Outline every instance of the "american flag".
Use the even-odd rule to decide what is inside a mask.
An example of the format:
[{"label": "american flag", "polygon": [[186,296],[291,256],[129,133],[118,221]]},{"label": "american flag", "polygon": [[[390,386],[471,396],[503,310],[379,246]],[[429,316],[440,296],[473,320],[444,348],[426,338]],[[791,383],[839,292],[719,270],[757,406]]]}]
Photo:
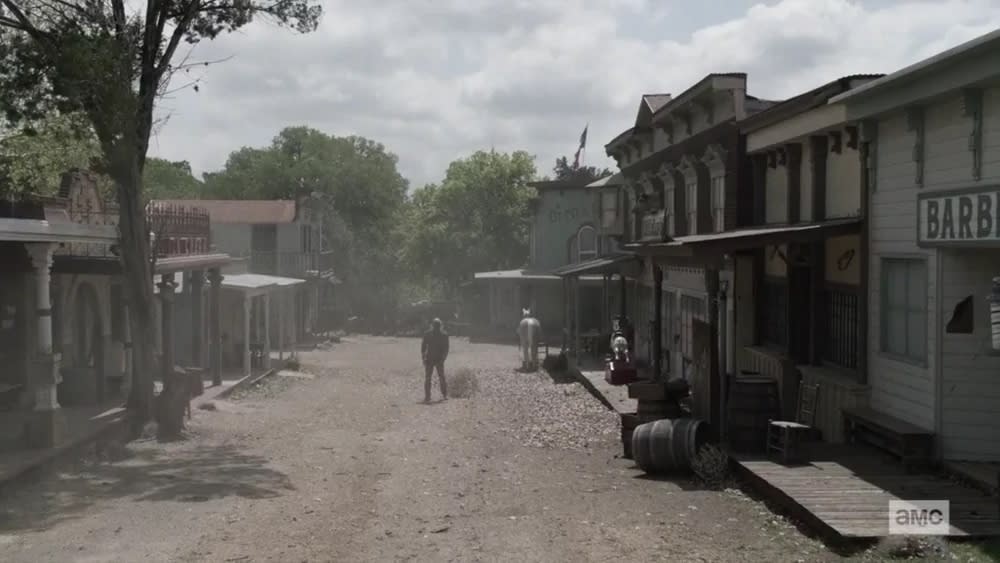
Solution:
[{"label": "american flag", "polygon": [[581,160],[581,156],[585,149],[589,124],[587,124],[580,137],[579,147],[575,154],[574,168],[579,168]]}]

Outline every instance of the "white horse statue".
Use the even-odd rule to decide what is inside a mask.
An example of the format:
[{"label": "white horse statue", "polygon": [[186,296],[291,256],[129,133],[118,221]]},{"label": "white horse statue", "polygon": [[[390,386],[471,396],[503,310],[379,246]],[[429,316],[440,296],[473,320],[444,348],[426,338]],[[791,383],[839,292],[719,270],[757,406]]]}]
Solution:
[{"label": "white horse statue", "polygon": [[532,317],[529,309],[522,309],[522,319],[519,324],[517,331],[520,342],[520,348],[522,359],[522,370],[537,370],[538,366],[538,347],[541,335],[541,327],[540,323],[536,318]]}]

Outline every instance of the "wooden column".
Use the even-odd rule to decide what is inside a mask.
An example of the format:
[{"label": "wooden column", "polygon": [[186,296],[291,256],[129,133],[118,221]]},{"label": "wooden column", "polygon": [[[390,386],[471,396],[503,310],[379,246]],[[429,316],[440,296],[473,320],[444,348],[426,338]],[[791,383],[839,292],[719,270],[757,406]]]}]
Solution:
[{"label": "wooden column", "polygon": [[191,351],[192,361],[195,367],[201,368],[203,365],[202,361],[203,355],[203,297],[204,275],[203,271],[197,270],[190,273],[191,314],[192,318]]},{"label": "wooden column", "polygon": [[719,291],[719,272],[717,268],[705,268],[705,276],[706,290],[708,297],[708,315],[711,331],[709,361],[709,396],[710,412],[709,421],[717,437],[721,435],[722,413],[719,407],[722,403],[721,386],[721,375],[719,367],[719,302],[717,298]]},{"label": "wooden column", "polygon": [[263,369],[270,369],[271,365],[271,361],[270,356],[271,352],[270,331],[270,293],[265,293],[263,296],[263,300],[262,304],[263,308],[263,313],[262,317],[264,342],[263,343]]},{"label": "wooden column", "polygon": [[173,313],[174,291],[176,286],[174,273],[161,274],[161,280],[158,285],[161,308],[161,375],[165,392],[173,383],[173,371],[175,363],[175,351],[173,333]]},{"label": "wooden column", "polygon": [[286,329],[284,311],[287,294],[287,290],[282,290],[278,295],[278,305],[277,309],[278,315],[278,341],[279,361],[283,361],[284,357],[284,338]]},{"label": "wooden column", "polygon": [[653,365],[654,379],[659,380],[663,378],[662,363],[662,321],[663,305],[662,300],[663,270],[658,264],[654,263],[653,266],[654,315],[652,329],[651,341],[653,356]]},{"label": "wooden column", "polygon": [[574,356],[579,362],[580,354],[580,310],[581,306],[580,291],[580,280],[577,275],[573,278],[573,301],[574,305],[573,318],[573,342]]},{"label": "wooden column", "polygon": [[245,292],[243,296],[244,326],[243,367],[244,376],[248,376],[252,374],[250,336],[251,338],[251,320],[253,305],[252,297]]},{"label": "wooden column", "polygon": [[792,143],[785,146],[787,157],[786,165],[787,179],[787,223],[797,223],[800,221],[801,199],[802,155],[802,145],[799,143]]},{"label": "wooden column", "polygon": [[623,274],[619,274],[620,288],[620,317],[627,317],[627,277]]},{"label": "wooden column", "polygon": [[213,385],[218,386],[222,384],[221,368],[222,362],[221,324],[221,285],[223,277],[219,268],[209,270],[210,293],[209,298],[210,309],[209,314],[209,334],[210,344],[209,348],[210,358],[209,362],[212,376]]},{"label": "wooden column", "polygon": [[562,293],[563,299],[563,316],[562,349],[566,350],[569,345],[569,333],[571,329],[570,302],[570,278],[565,276],[562,280],[563,289]]}]

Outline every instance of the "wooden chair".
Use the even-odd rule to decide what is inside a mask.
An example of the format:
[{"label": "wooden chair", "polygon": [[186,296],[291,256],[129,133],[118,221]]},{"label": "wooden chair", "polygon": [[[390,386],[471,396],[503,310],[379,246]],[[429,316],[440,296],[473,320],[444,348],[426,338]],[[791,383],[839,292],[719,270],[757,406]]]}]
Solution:
[{"label": "wooden chair", "polygon": [[778,451],[782,463],[786,464],[801,457],[801,445],[815,435],[814,425],[819,388],[817,384],[804,384],[800,384],[796,421],[789,421],[771,420],[768,425],[767,446],[768,454],[772,451]]}]

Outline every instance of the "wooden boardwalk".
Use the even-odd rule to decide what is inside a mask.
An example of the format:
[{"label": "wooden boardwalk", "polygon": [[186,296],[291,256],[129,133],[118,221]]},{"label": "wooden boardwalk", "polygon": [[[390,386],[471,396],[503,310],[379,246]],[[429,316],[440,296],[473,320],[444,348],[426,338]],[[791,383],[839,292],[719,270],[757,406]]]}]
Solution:
[{"label": "wooden boardwalk", "polygon": [[794,516],[824,535],[835,538],[862,539],[880,538],[888,535],[890,500],[950,500],[951,536],[980,537],[1000,536],[1000,505],[997,498],[969,486],[932,474],[907,474],[899,461],[867,448],[823,444],[823,449],[811,454],[809,463],[787,466],[762,456],[734,456],[744,476],[767,498],[775,500]]}]

